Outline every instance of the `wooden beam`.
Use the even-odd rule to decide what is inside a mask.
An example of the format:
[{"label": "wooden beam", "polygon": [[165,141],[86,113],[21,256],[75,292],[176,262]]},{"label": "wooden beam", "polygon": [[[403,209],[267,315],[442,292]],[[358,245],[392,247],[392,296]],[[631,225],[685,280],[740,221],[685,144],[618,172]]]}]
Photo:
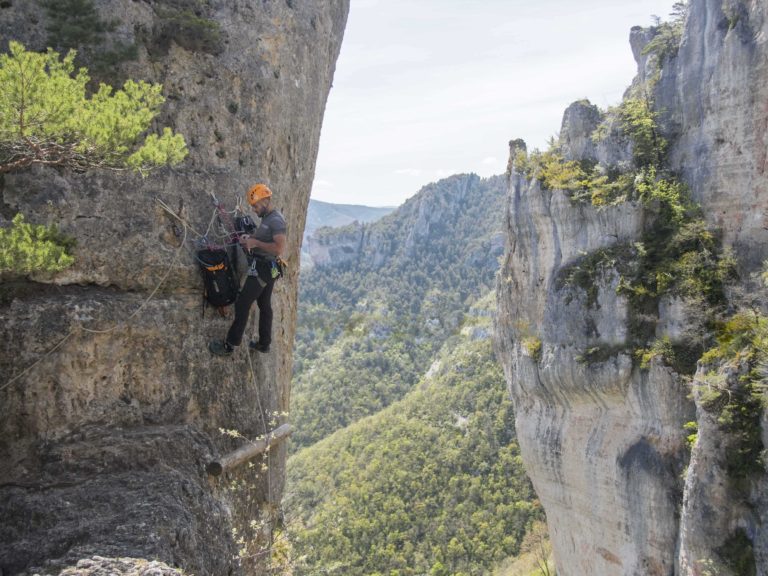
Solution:
[{"label": "wooden beam", "polygon": [[234,451],[229,453],[217,460],[211,461],[206,467],[207,473],[213,476],[218,476],[265,452],[274,445],[291,434],[292,430],[291,425],[286,423],[280,426],[271,432],[265,437],[249,443]]}]

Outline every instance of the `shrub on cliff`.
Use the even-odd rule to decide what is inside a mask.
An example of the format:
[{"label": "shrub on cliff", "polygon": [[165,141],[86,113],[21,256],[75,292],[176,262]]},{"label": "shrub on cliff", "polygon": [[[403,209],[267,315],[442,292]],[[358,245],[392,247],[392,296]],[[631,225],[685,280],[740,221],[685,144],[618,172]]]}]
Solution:
[{"label": "shrub on cliff", "polygon": [[660,63],[677,55],[681,40],[684,27],[684,23],[688,12],[688,1],[679,1],[674,4],[670,15],[672,20],[663,23],[660,18],[656,17],[656,22],[652,30],[655,34],[653,38],[645,47],[642,52],[644,55],[649,54],[655,54]]},{"label": "shrub on cliff", "polygon": [[63,58],[50,49],[46,54],[28,52],[20,43],[10,42],[10,53],[0,55],[0,173],[13,171],[35,164],[68,167],[80,171],[96,167],[116,169],[131,168],[144,172],[158,166],[178,164],[187,156],[184,138],[165,127],[161,135],[144,136],[163,103],[162,86],[128,80],[121,91],[103,84],[91,98],[87,97],[86,86],[89,79],[86,69],[74,70],[74,51]]},{"label": "shrub on cliff", "polygon": [[[95,168],[132,169],[145,173],[155,167],[178,164],[187,156],[184,138],[165,127],[161,135],[145,135],[164,101],[161,94],[162,86],[128,80],[120,91],[102,83],[96,93],[88,97],[86,87],[89,77],[85,69],[74,70],[74,51],[63,57],[51,50],[44,54],[29,52],[20,43],[10,42],[10,53],[0,55],[0,174],[19,170],[36,164],[68,168],[79,171]],[[22,217],[16,217],[9,229],[0,231],[3,242],[0,272],[30,273],[36,271],[56,271],[73,263],[69,251],[72,242],[64,241],[55,229],[25,224]]]},{"label": "shrub on cliff", "polygon": [[74,258],[70,255],[71,241],[60,236],[54,227],[38,226],[26,223],[22,214],[17,214],[13,220],[12,227],[5,229],[0,228],[0,274],[10,271],[18,273],[29,273],[37,271],[55,272],[65,269],[74,262]]},{"label": "shrub on cliff", "polygon": [[136,59],[138,52],[136,45],[120,43],[109,35],[119,26],[119,20],[102,20],[92,0],[42,0],[41,4],[45,10],[47,36],[47,45],[58,51],[64,51],[76,48],[78,64],[88,64],[93,72],[102,78],[114,78],[116,70],[115,65],[123,61]]}]

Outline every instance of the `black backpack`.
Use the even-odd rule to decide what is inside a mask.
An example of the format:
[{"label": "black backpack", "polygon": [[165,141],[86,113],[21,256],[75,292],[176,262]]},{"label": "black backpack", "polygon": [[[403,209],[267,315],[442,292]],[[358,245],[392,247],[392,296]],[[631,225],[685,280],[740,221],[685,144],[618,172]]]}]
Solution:
[{"label": "black backpack", "polygon": [[238,286],[235,280],[232,267],[225,249],[202,249],[197,252],[197,257],[203,275],[205,300],[213,306],[219,308],[232,304],[236,299],[238,291]]}]

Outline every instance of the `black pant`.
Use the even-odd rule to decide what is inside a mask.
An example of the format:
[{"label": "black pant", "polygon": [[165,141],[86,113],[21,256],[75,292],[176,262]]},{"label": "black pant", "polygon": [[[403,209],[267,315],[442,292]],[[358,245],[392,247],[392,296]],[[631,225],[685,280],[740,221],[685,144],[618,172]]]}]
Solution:
[{"label": "black pant", "polygon": [[247,323],[250,311],[254,301],[256,301],[260,310],[259,325],[259,343],[263,346],[269,346],[271,342],[273,312],[271,306],[271,296],[275,280],[271,276],[270,263],[258,263],[257,268],[259,274],[258,278],[254,276],[248,276],[235,302],[235,318],[228,332],[226,340],[231,346],[240,346]]}]

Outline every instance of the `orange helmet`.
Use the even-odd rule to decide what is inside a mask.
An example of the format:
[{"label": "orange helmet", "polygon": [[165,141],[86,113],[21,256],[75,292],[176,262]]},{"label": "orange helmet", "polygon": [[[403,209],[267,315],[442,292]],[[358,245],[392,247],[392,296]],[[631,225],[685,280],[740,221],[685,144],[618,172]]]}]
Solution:
[{"label": "orange helmet", "polygon": [[268,198],[272,196],[272,192],[265,184],[261,183],[257,183],[251,187],[248,191],[246,196],[247,200],[250,205],[255,205],[259,201],[265,198]]}]

